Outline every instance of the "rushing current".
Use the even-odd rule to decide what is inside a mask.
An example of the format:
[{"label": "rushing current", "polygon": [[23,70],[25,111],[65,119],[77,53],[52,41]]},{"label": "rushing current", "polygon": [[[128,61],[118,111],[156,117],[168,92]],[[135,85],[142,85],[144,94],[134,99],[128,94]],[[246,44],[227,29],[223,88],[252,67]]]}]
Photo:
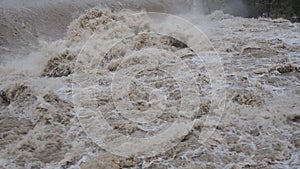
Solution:
[{"label": "rushing current", "polygon": [[94,0],[86,2],[78,0],[57,1],[43,0],[39,1],[1,0],[0,5],[0,161],[0,168],[190,168],[297,168],[300,164],[300,112],[300,25],[284,19],[252,18],[235,17],[219,11],[204,16],[200,1],[181,1],[177,0],[155,1],[104,1]]}]

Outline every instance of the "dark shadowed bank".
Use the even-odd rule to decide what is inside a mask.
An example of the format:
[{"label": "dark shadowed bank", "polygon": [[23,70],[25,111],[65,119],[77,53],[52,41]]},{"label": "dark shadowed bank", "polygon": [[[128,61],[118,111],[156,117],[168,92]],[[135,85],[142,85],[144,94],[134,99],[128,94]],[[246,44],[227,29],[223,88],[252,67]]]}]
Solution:
[{"label": "dark shadowed bank", "polygon": [[212,12],[216,10],[222,10],[226,13],[227,13],[231,14],[235,16],[250,17],[270,17],[274,19],[275,18],[283,18],[291,20],[293,22],[299,22],[300,20],[300,1],[298,0],[208,0],[202,0],[202,5],[207,7],[203,8],[207,14]]}]

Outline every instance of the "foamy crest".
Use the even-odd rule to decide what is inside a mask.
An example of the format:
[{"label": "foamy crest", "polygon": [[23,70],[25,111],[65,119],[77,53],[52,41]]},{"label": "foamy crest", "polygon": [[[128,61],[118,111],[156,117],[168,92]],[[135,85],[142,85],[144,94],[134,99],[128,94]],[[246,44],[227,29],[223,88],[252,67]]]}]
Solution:
[{"label": "foamy crest", "polygon": [[[75,68],[73,92],[75,106],[79,120],[87,133],[98,145],[114,154],[127,157],[136,156],[154,156],[170,149],[189,133],[195,122],[201,120],[212,127],[202,133],[199,138],[202,143],[211,135],[219,120],[224,104],[225,96],[213,83],[222,83],[222,68],[217,55],[212,49],[209,42],[203,33],[190,23],[183,19],[175,16],[159,13],[134,13],[129,11],[112,14],[108,12],[103,13],[97,9],[93,9],[87,16],[80,17],[71,30],[71,39],[76,41],[76,37],[91,35],[79,54]],[[206,118],[200,119],[196,115],[201,113],[200,106],[203,98],[210,101],[213,113],[208,114]],[[213,75],[210,82],[202,86],[203,80],[200,75],[209,77]],[[83,32],[86,28],[90,33]],[[201,59],[206,60],[201,63]],[[209,70],[205,70],[208,65]],[[198,43],[194,42],[198,39]]]}]

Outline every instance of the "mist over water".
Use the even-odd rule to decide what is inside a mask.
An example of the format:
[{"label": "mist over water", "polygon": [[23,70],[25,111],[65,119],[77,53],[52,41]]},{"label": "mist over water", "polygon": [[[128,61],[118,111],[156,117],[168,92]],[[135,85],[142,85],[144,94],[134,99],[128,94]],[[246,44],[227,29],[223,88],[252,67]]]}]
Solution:
[{"label": "mist over water", "polygon": [[9,52],[11,47],[14,50],[19,50],[25,47],[31,47],[35,46],[42,40],[50,41],[59,39],[66,34],[67,28],[71,21],[73,20],[85,11],[94,6],[99,6],[112,8],[114,10],[130,9],[137,11],[144,9],[149,12],[163,12],[176,14],[193,12],[200,14],[202,10],[198,3],[194,3],[197,1],[182,1],[176,0],[154,1],[146,0],[142,1],[134,0],[116,1],[94,0],[88,1],[72,0],[62,0],[54,1],[44,0],[38,1],[31,0],[27,1],[17,0],[4,0],[0,2],[0,10],[2,19],[0,20],[1,30],[0,42],[1,46],[0,52]]}]

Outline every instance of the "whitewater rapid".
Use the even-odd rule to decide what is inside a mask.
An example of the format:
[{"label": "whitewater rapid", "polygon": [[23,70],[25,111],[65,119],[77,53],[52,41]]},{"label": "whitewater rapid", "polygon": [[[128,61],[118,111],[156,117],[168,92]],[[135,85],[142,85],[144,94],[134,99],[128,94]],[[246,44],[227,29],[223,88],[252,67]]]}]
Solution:
[{"label": "whitewater rapid", "polygon": [[251,19],[236,17],[217,11],[207,16],[201,15],[201,7],[196,8],[193,0],[185,4],[178,1],[165,1],[161,3],[149,1],[122,3],[107,1],[26,1],[4,1],[0,2],[1,9],[0,32],[0,74],[0,148],[0,167],[5,168],[210,168],[244,168],[291,168],[299,166],[299,119],[300,25],[283,19],[272,20],[267,18]]}]

